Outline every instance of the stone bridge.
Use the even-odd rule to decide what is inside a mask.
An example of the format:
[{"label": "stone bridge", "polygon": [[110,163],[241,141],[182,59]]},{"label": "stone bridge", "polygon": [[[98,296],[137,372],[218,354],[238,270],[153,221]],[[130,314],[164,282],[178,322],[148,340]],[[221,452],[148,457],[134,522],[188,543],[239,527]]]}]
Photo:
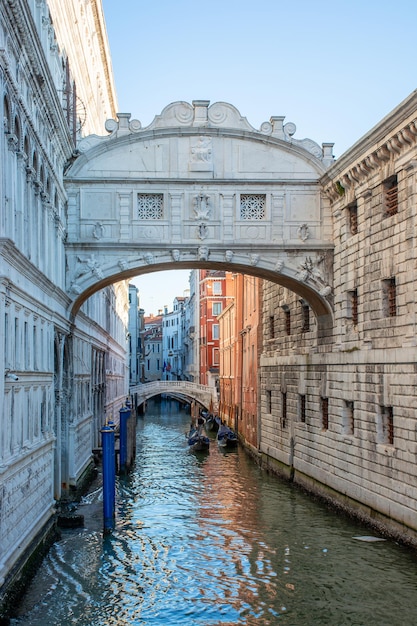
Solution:
[{"label": "stone bridge", "polygon": [[184,396],[191,401],[196,400],[207,409],[218,410],[218,400],[215,388],[200,384],[195,383],[188,381],[155,381],[130,387],[130,396],[136,395],[138,406],[152,397],[162,394],[170,394],[174,396]]},{"label": "stone bridge", "polygon": [[74,316],[84,301],[94,292],[114,282],[154,271],[199,268],[226,270],[253,275],[281,284],[297,293],[309,303],[317,318],[319,330],[332,324],[333,245],[331,216],[328,199],[322,192],[319,180],[333,160],[332,144],[319,145],[309,139],[295,139],[295,124],[284,122],[284,117],[273,116],[257,130],[230,104],[220,102],[209,106],[209,101],[173,102],[145,128],[128,114],[118,114],[118,119],[106,122],[107,136],[88,136],[79,143],[79,151],[68,164],[65,176],[68,195],[68,229],[66,246],[67,292],[71,299],[70,310]]}]

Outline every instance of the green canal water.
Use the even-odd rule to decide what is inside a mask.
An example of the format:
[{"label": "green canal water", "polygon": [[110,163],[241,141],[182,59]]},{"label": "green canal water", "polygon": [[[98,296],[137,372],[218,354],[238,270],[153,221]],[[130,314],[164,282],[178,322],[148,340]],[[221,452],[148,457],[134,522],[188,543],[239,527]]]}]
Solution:
[{"label": "green canal water", "polygon": [[104,537],[102,530],[102,496],[100,487],[91,492],[77,511],[85,515],[85,528],[63,531],[61,540],[53,546],[10,624],[37,626],[108,626],[175,626],[285,625],[294,626],[400,626],[417,624],[417,558],[415,553],[391,541],[364,541],[373,531],[333,512],[296,489],[261,470],[241,449],[227,453],[221,452],[213,440],[209,454],[195,456],[188,451],[184,433],[189,424],[189,415],[178,410],[177,402],[149,405],[147,414],[138,420],[136,464],[129,477],[117,480],[117,516],[114,532]]}]

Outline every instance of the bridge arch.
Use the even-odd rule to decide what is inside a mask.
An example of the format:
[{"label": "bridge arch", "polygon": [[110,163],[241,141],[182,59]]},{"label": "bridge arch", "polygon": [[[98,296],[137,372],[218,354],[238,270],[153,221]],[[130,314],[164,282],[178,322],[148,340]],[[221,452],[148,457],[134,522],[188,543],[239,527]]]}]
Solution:
[{"label": "bridge arch", "polygon": [[155,271],[194,268],[218,269],[254,275],[287,287],[309,302],[318,320],[319,330],[328,329],[332,322],[333,245],[331,216],[328,199],[322,191],[319,180],[333,160],[330,143],[319,146],[310,139],[296,140],[294,123],[284,124],[284,117],[273,117],[256,131],[231,104],[193,101],[192,105],[184,102],[171,103],[146,129],[128,114],[118,114],[118,119],[106,122],[108,137],[89,136],[79,143],[79,152],[68,166],[65,177],[68,196],[68,233],[66,247],[66,282],[71,314],[76,315],[83,302],[96,291],[119,280]]},{"label": "bridge arch", "polygon": [[183,396],[189,399],[190,403],[194,400],[201,404],[204,408],[208,409],[212,408],[213,411],[217,411],[218,407],[217,391],[212,387],[188,381],[154,381],[133,386],[130,389],[130,395],[135,396],[138,406],[153,397],[163,394],[170,394],[174,396]]}]

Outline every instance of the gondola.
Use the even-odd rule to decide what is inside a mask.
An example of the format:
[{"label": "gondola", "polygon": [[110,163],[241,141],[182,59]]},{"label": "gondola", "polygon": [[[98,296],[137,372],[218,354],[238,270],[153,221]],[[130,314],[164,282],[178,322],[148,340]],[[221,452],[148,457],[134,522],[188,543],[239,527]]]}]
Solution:
[{"label": "gondola", "polygon": [[205,425],[204,425],[207,432],[217,432],[219,428],[220,422],[220,417],[216,416],[211,413],[209,413],[205,418]]},{"label": "gondola", "polygon": [[208,437],[204,435],[195,428],[192,428],[187,435],[189,450],[193,452],[201,452],[209,450],[210,441]]},{"label": "gondola", "polygon": [[228,449],[236,448],[238,443],[238,438],[236,433],[225,424],[220,424],[219,429],[217,435],[217,440],[219,447],[223,448]]}]

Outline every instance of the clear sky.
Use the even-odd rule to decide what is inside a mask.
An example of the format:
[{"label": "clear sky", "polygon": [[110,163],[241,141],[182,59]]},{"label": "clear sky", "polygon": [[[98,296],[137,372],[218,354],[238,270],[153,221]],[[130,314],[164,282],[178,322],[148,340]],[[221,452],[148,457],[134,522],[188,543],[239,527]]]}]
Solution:
[{"label": "clear sky", "polygon": [[[201,100],[230,102],[257,129],[273,115],[285,116],[285,123],[293,122],[297,128],[295,139],[311,138],[318,143],[333,142],[335,157],[339,156],[363,136],[417,87],[417,0],[236,0],[213,0],[205,2],[189,0],[103,0],[120,112],[128,112],[145,127],[171,102]],[[141,290],[141,303],[146,312],[155,312],[166,304],[171,307],[174,296],[181,295],[188,285],[188,270],[177,283],[174,272],[165,273],[169,280],[162,281],[162,292],[156,288],[164,274],[153,274],[153,310],[148,310],[149,303],[145,292]]]}]

